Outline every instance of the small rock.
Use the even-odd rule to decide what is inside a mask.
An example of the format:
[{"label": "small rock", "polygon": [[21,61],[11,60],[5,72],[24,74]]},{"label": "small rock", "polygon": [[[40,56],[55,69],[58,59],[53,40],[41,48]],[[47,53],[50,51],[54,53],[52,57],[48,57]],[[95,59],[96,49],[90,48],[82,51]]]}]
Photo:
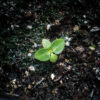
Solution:
[{"label": "small rock", "polygon": [[69,71],[72,69],[72,66],[69,65],[66,69]]},{"label": "small rock", "polygon": [[27,29],[32,29],[32,25],[27,25]]},{"label": "small rock", "polygon": [[21,27],[19,25],[15,25],[16,29],[17,28]]},{"label": "small rock", "polygon": [[50,31],[50,29],[52,25],[53,24],[48,24],[46,27],[47,32],[49,29]]},{"label": "small rock", "polygon": [[28,53],[28,56],[31,57],[33,55],[30,53]]},{"label": "small rock", "polygon": [[25,71],[25,76],[28,77],[29,76],[29,72],[27,71]]},{"label": "small rock", "polygon": [[14,85],[15,85],[16,81],[16,79],[14,79],[10,82]]},{"label": "small rock", "polygon": [[97,55],[100,56],[100,50],[96,50]]},{"label": "small rock", "polygon": [[36,83],[33,81],[32,84],[33,85]]},{"label": "small rock", "polygon": [[37,44],[35,42],[34,45],[35,49],[37,46]]},{"label": "small rock", "polygon": [[60,61],[59,66],[64,67],[65,65],[65,64],[61,62]]},{"label": "small rock", "polygon": [[62,86],[63,82],[63,81],[61,80],[59,81]]},{"label": "small rock", "polygon": [[13,86],[16,90],[17,86],[17,85],[13,85]]},{"label": "small rock", "polygon": [[53,81],[55,77],[55,74],[53,72],[50,77]]},{"label": "small rock", "polygon": [[86,15],[83,15],[84,18],[86,18]]},{"label": "small rock", "polygon": [[94,27],[89,31],[92,32],[100,31],[100,27],[94,26],[96,27]]},{"label": "small rock", "polygon": [[98,77],[97,78],[100,82],[100,77]]},{"label": "small rock", "polygon": [[86,20],[85,19],[84,24],[87,24],[89,22]]},{"label": "small rock", "polygon": [[100,42],[98,42],[98,46],[100,47]]},{"label": "small rock", "polygon": [[11,29],[14,30],[14,25],[11,25]]},{"label": "small rock", "polygon": [[28,87],[28,89],[31,89],[32,87],[33,86],[29,84]]},{"label": "small rock", "polygon": [[31,65],[31,67],[30,65],[28,69],[31,71],[35,71],[35,67]]},{"label": "small rock", "polygon": [[52,94],[57,94],[58,93],[58,89],[56,88],[52,90]]},{"label": "small rock", "polygon": [[18,83],[18,87],[21,87],[23,85],[19,84]]}]

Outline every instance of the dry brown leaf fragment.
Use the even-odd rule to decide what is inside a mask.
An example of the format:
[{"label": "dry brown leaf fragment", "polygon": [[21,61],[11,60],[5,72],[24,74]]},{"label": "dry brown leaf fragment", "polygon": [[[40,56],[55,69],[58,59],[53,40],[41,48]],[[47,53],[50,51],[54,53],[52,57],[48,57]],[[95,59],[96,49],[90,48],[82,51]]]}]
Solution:
[{"label": "dry brown leaf fragment", "polygon": [[60,20],[55,20],[55,25],[60,25]]},{"label": "dry brown leaf fragment", "polygon": [[30,53],[34,52],[31,48],[29,51]]},{"label": "dry brown leaf fragment", "polygon": [[74,33],[75,32],[79,31],[79,26],[77,25],[76,24],[73,28]]},{"label": "dry brown leaf fragment", "polygon": [[83,53],[81,52],[85,51],[84,47],[82,46],[78,46],[74,49],[76,49],[76,51]]}]

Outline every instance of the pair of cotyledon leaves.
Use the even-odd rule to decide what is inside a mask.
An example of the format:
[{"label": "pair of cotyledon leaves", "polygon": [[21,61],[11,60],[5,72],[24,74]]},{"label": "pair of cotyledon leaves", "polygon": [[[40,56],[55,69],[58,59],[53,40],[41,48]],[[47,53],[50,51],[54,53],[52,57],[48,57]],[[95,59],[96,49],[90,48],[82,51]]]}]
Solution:
[{"label": "pair of cotyledon leaves", "polygon": [[40,61],[46,61],[50,60],[52,62],[56,62],[58,58],[59,57],[55,54],[59,54],[63,51],[65,44],[65,43],[64,39],[57,39],[52,42],[52,43],[47,39],[43,39],[42,42],[43,48],[39,49],[35,54],[35,58]]}]

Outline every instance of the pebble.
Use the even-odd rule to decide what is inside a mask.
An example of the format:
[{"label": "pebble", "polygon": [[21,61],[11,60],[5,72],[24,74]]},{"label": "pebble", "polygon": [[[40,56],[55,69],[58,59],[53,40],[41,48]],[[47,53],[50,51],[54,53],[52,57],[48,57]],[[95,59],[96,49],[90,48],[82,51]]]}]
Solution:
[{"label": "pebble", "polygon": [[10,82],[14,85],[15,85],[16,81],[16,79],[14,79]]},{"label": "pebble", "polygon": [[28,56],[31,57],[32,55],[32,53],[28,53]]},{"label": "pebble", "polygon": [[96,27],[94,27],[89,31],[92,32],[100,31],[100,27],[94,26]]},{"label": "pebble", "polygon": [[52,90],[52,94],[57,94],[58,92],[58,88],[56,88]]},{"label": "pebble", "polygon": [[67,69],[69,72],[72,68],[73,67],[69,65],[67,68]]},{"label": "pebble", "polygon": [[37,47],[37,45],[38,44],[34,43],[34,47]]},{"label": "pebble", "polygon": [[98,46],[100,47],[100,42],[98,42]]},{"label": "pebble", "polygon": [[54,80],[55,76],[55,74],[53,72],[50,76],[51,80]]},{"label": "pebble", "polygon": [[84,24],[87,24],[88,22],[89,21],[84,21]]},{"label": "pebble", "polygon": [[30,65],[28,69],[31,71],[35,71],[35,67],[31,65],[31,67]]},{"label": "pebble", "polygon": [[77,25],[75,25],[73,29],[74,33],[75,32],[79,31],[79,26]]},{"label": "pebble", "polygon": [[33,85],[36,83],[33,81],[32,84]]},{"label": "pebble", "polygon": [[29,76],[29,72],[27,71],[25,71],[25,76],[28,77]]},{"label": "pebble", "polygon": [[93,70],[95,72],[96,76],[97,79],[100,80],[100,68],[98,67],[99,68],[94,67]]},{"label": "pebble", "polygon": [[29,84],[28,87],[28,89],[31,89],[32,87],[33,86]]},{"label": "pebble", "polygon": [[23,85],[19,84],[18,83],[18,87],[21,87]]},{"label": "pebble", "polygon": [[65,66],[66,66],[64,63],[60,62],[59,65],[60,66],[64,67]]},{"label": "pebble", "polygon": [[50,24],[49,23],[46,27],[47,31],[50,30],[50,29],[52,25]]},{"label": "pebble", "polygon": [[17,85],[13,85],[13,86],[16,90],[17,86]]},{"label": "pebble", "polygon": [[27,25],[27,29],[32,29],[32,25]]},{"label": "pebble", "polygon": [[100,56],[100,50],[96,50],[97,55]]},{"label": "pebble", "polygon": [[11,25],[11,29],[14,30],[14,25]]},{"label": "pebble", "polygon": [[86,18],[86,15],[83,15],[84,18]]}]

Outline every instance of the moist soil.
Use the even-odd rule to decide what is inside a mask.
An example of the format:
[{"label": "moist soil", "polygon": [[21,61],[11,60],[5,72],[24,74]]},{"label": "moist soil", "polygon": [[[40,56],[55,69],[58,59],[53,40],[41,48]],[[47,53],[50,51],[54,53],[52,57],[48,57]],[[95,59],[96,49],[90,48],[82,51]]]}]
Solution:
[{"label": "moist soil", "polygon": [[[100,23],[98,23],[100,20],[99,16],[100,12],[100,2],[97,0],[95,4],[88,2],[83,2],[69,1],[63,0],[65,1],[60,2],[60,0],[50,1],[46,1],[44,2],[33,1],[27,2],[29,1],[21,2],[12,1],[6,2],[0,2],[2,4],[1,8],[2,8],[0,16],[2,20],[0,26],[3,26],[0,29],[1,32],[0,37],[0,51],[1,49],[0,58],[0,100],[100,100]],[[34,59],[34,54],[41,46],[41,40],[46,37],[52,41],[60,37],[64,38],[66,42],[66,45],[63,51],[59,56],[59,58],[56,63],[52,63],[48,61],[46,62],[41,62]],[[89,8],[86,7],[89,3]],[[47,27],[50,26],[50,28]]]}]

